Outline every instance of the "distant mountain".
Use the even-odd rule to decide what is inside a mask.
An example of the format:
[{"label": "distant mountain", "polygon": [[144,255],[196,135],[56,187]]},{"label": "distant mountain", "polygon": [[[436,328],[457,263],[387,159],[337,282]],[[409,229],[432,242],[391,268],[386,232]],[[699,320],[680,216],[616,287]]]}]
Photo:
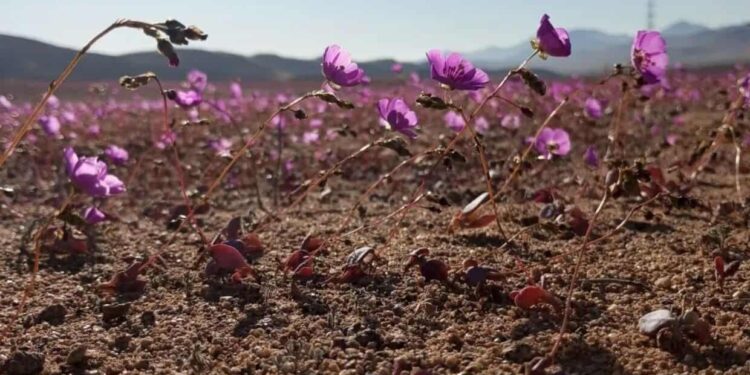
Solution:
[{"label": "distant mountain", "polygon": [[[686,22],[678,22],[664,29],[662,33],[667,42],[671,63],[678,63],[691,68],[705,68],[713,66],[730,66],[736,63],[750,63],[750,24],[713,29]],[[535,61],[532,65],[541,66],[556,73],[566,75],[582,75],[598,73],[609,70],[616,63],[627,63],[633,36],[610,34],[594,30],[571,30],[569,34],[572,42],[572,55],[568,58],[551,58],[546,62]],[[479,66],[491,69],[507,68],[516,65],[530,53],[529,42],[524,42],[508,48],[491,47],[464,54],[472,61]]]},{"label": "distant mountain", "polygon": [[[123,75],[154,71],[164,80],[182,80],[189,69],[196,68],[205,71],[213,82],[240,79],[253,82],[270,81],[315,80],[320,79],[320,64],[318,59],[297,59],[268,54],[250,56],[228,53],[189,49],[178,49],[182,63],[179,68],[169,68],[164,58],[154,51],[127,54],[118,56],[88,53],[70,79],[81,81],[113,80]],[[685,22],[679,22],[664,29],[663,33],[667,41],[671,62],[693,67],[729,66],[733,64],[750,62],[750,25],[733,26],[715,29]],[[570,30],[573,52],[570,58],[552,58],[545,62],[534,61],[535,68],[542,76],[597,74],[610,69],[617,62],[627,63],[632,36],[607,34],[598,30]],[[74,55],[76,51],[25,38],[0,34],[0,79],[47,81],[54,79]],[[503,73],[527,57],[531,51],[528,41],[509,47],[490,47],[464,54],[469,60],[492,73]],[[370,77],[377,79],[391,79],[395,76],[389,71],[394,60],[378,60],[360,63]],[[404,72],[419,72],[423,77],[428,74],[426,62],[404,64]]]}]

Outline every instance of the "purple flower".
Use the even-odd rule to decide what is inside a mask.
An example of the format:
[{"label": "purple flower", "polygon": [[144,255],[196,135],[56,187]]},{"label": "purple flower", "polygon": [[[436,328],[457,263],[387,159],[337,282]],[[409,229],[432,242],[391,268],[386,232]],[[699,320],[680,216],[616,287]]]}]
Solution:
[{"label": "purple flower", "polygon": [[242,99],[243,95],[242,88],[240,84],[236,82],[232,82],[230,85],[230,92],[233,99],[238,100]]},{"label": "purple flower", "polygon": [[189,84],[191,89],[197,91],[195,92],[202,93],[206,89],[207,85],[207,75],[199,70],[194,69],[189,71],[187,75],[187,80]]},{"label": "purple flower", "polygon": [[92,136],[98,136],[101,132],[100,126],[97,124],[91,124],[87,129],[87,133]]},{"label": "purple flower", "polygon": [[83,217],[87,223],[93,225],[101,222],[107,220],[107,215],[96,207],[92,206],[85,209]]},{"label": "purple flower", "polygon": [[666,52],[666,43],[658,31],[652,31],[640,30],[636,35],[633,42],[631,52],[631,61],[633,66],[641,75],[644,84],[654,84],[663,80],[665,76],[668,63],[668,56]]},{"label": "purple flower", "polygon": [[460,90],[467,90],[471,91],[480,89],[486,86],[490,81],[488,75],[483,71],[475,67],[467,60],[457,53],[452,53],[445,58],[439,50],[430,50],[427,54],[427,58],[430,65],[432,79],[433,79],[447,86],[451,89]]},{"label": "purple flower", "polygon": [[44,132],[49,136],[56,137],[60,137],[60,132],[61,126],[60,122],[56,116],[41,116],[38,121]]},{"label": "purple flower", "polygon": [[584,154],[584,161],[589,167],[593,168],[597,168],[599,165],[599,159],[597,151],[595,146],[591,145],[586,150]]},{"label": "purple flower", "polygon": [[392,72],[397,74],[402,72],[403,70],[403,64],[399,63],[393,63],[391,67],[391,70]]},{"label": "purple flower", "polygon": [[357,64],[352,62],[351,55],[345,50],[339,46],[334,44],[327,47],[324,52],[322,63],[322,71],[324,76],[328,82],[341,87],[351,87],[363,83],[364,74],[364,70],[359,68]]},{"label": "purple flower", "polygon": [[155,147],[159,149],[165,149],[170,146],[176,142],[177,134],[171,130],[167,130],[161,134],[159,138],[155,143]]},{"label": "purple flower", "polygon": [[482,134],[486,133],[489,129],[490,125],[488,119],[483,116],[478,116],[475,122],[475,127],[476,131]]},{"label": "purple flower", "polygon": [[310,144],[316,143],[319,141],[320,135],[319,137],[319,132],[315,130],[311,131],[307,131],[303,133],[302,142],[309,145]]},{"label": "purple flower", "polygon": [[106,197],[122,193],[126,190],[122,181],[115,176],[107,173],[107,165],[96,157],[78,157],[72,147],[67,147],[64,151],[64,158],[66,170],[68,176],[74,185],[87,194],[93,197]]},{"label": "purple flower", "polygon": [[202,95],[198,92],[194,90],[190,90],[186,91],[176,91],[174,97],[168,97],[171,99],[178,105],[184,109],[194,107],[202,103]]},{"label": "purple flower", "polygon": [[514,114],[504,115],[501,121],[501,126],[507,129],[518,129],[520,126],[520,117]]},{"label": "purple flower", "polygon": [[396,131],[401,133],[412,139],[417,137],[415,130],[418,121],[415,112],[408,107],[402,98],[395,98],[393,99],[383,99],[379,100],[377,105],[382,124],[386,129]]},{"label": "purple flower", "polygon": [[584,111],[587,116],[592,119],[600,119],[603,115],[603,109],[601,103],[596,98],[591,97],[586,100],[584,106]]},{"label": "purple flower", "polygon": [[569,39],[568,32],[563,28],[554,28],[549,19],[550,17],[546,14],[544,14],[541,19],[539,27],[537,31],[537,44],[540,51],[547,55],[557,57],[566,57],[571,55],[571,43]]},{"label": "purple flower", "polygon": [[750,74],[749,74],[739,80],[738,83],[740,94],[744,96],[745,101],[745,105],[750,104]]},{"label": "purple flower", "polygon": [[448,111],[444,116],[444,120],[447,126],[452,130],[456,132],[462,131],[466,124],[462,116],[458,113],[454,111]]},{"label": "purple flower", "polygon": [[217,156],[222,157],[231,157],[231,152],[232,142],[228,139],[224,138],[220,138],[210,142],[209,145],[216,153]]},{"label": "purple flower", "polygon": [[110,145],[105,150],[105,154],[114,164],[121,165],[125,164],[128,160],[129,154],[126,150],[116,145]]},{"label": "purple flower", "polygon": [[[541,132],[534,145],[537,152],[545,159],[551,159],[553,155],[563,156],[568,154],[571,149],[571,145],[568,133],[565,130],[557,128],[545,128]],[[533,137],[527,140],[529,141],[533,141]]]},{"label": "purple flower", "polygon": [[13,104],[3,95],[0,95],[0,107],[4,108],[6,110],[10,110],[13,108]]}]

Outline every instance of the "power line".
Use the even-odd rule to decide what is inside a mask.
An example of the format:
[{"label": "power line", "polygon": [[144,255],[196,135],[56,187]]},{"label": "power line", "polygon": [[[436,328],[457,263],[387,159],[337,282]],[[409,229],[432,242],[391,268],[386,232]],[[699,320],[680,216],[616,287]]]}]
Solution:
[{"label": "power line", "polygon": [[655,19],[655,4],[654,0],[648,0],[647,7],[647,29],[652,30],[655,28],[654,17]]}]

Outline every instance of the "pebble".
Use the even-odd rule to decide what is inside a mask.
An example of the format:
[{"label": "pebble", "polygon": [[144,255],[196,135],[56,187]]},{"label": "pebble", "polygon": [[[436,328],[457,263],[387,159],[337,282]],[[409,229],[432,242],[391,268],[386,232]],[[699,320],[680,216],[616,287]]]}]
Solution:
[{"label": "pebble", "polygon": [[657,288],[664,289],[666,290],[671,289],[672,283],[671,279],[669,276],[665,276],[660,278],[656,280],[654,284]]},{"label": "pebble", "polygon": [[80,345],[71,350],[66,359],[66,363],[71,366],[77,366],[82,364],[86,361],[87,357],[87,347],[83,345]]},{"label": "pebble", "polygon": [[0,372],[10,375],[32,375],[41,373],[44,368],[45,357],[42,353],[32,352],[16,351],[9,357],[0,369]]}]

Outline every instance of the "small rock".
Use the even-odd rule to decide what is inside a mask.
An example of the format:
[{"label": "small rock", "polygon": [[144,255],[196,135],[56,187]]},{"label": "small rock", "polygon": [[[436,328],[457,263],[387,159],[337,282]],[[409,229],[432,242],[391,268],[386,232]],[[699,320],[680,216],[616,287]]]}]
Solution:
[{"label": "small rock", "polygon": [[517,363],[522,363],[527,362],[535,356],[535,354],[531,346],[523,343],[517,343],[513,342],[508,346],[501,351],[501,355],[506,359],[512,362]]},{"label": "small rock", "polygon": [[140,315],[141,324],[146,327],[154,326],[155,324],[156,317],[154,312],[152,311],[145,311]]},{"label": "small rock", "polygon": [[132,338],[128,335],[121,335],[117,337],[116,337],[113,343],[112,342],[112,347],[120,351],[126,351],[128,350],[131,339]]},{"label": "small rock", "polygon": [[68,355],[66,359],[66,363],[71,366],[78,366],[82,364],[86,361],[87,357],[87,347],[83,345],[79,345],[72,350]]},{"label": "small rock", "polygon": [[148,369],[150,365],[149,361],[145,359],[142,359],[137,362],[136,361],[135,368],[142,371],[143,371]]},{"label": "small rock", "polygon": [[657,288],[664,289],[666,290],[671,289],[672,283],[671,279],[669,276],[665,276],[658,279],[654,283]]},{"label": "small rock", "polygon": [[66,311],[65,306],[58,304],[48,306],[38,313],[35,318],[35,322],[38,324],[44,322],[46,322],[52,325],[59,325],[63,323],[65,319]]},{"label": "small rock", "polygon": [[16,351],[11,355],[3,365],[0,372],[10,375],[31,375],[41,373],[44,367],[45,358],[43,354],[34,352],[28,352]]},{"label": "small rock", "polygon": [[120,304],[106,304],[102,306],[102,317],[105,322],[111,322],[117,320],[122,319],[126,316],[128,312],[130,307],[130,303],[124,303]]}]

